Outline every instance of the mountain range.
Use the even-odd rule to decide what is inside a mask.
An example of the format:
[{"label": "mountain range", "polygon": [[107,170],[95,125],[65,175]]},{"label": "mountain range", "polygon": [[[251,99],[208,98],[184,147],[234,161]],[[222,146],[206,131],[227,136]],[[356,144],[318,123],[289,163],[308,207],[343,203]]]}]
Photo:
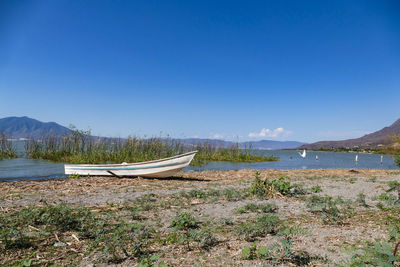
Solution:
[{"label": "mountain range", "polygon": [[[67,135],[71,133],[70,129],[54,122],[42,122],[25,116],[23,117],[8,117],[0,119],[0,133],[3,132],[8,136],[14,139],[28,139],[30,138],[39,139],[44,136],[49,135]],[[240,148],[265,149],[269,150],[278,149],[293,149],[305,144],[305,143],[294,141],[285,141],[264,140],[249,142],[238,142]],[[195,145],[199,143],[203,144],[203,143],[207,142],[217,146],[228,147],[237,143],[235,142],[215,139],[187,138],[185,139],[174,139],[188,145]]]},{"label": "mountain range", "polygon": [[359,138],[350,139],[346,140],[338,141],[322,141],[314,143],[309,144],[305,144],[300,147],[302,149],[311,149],[315,150],[322,149],[348,148],[374,148],[382,146],[389,145],[393,142],[391,137],[394,135],[400,135],[400,118],[391,125],[375,132],[365,135]]}]

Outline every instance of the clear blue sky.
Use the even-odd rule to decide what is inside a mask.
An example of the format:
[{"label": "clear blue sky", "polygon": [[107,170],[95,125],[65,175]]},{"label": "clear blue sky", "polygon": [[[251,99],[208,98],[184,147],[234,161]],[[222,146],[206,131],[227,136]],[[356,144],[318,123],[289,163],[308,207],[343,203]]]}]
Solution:
[{"label": "clear blue sky", "polygon": [[296,1],[39,1],[5,1],[0,1],[0,117],[25,115],[44,121],[54,121],[67,126],[71,124],[104,136],[151,135],[168,134],[174,137],[219,137],[236,140],[253,140],[262,139],[307,141],[332,140],[359,136],[386,126],[400,118],[400,1]]}]

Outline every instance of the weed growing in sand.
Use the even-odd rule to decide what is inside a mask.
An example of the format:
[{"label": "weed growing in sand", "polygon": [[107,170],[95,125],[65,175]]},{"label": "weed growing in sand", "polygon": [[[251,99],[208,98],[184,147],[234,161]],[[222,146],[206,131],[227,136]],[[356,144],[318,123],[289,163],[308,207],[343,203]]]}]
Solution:
[{"label": "weed growing in sand", "polygon": [[260,178],[260,173],[256,172],[254,176],[255,178],[251,186],[249,191],[251,195],[257,196],[261,198],[265,198],[274,197],[275,195],[294,196],[303,195],[307,193],[305,189],[299,185],[295,185],[291,184],[288,177],[284,176],[274,180],[264,179],[264,180]]},{"label": "weed growing in sand", "polygon": [[248,241],[252,241],[259,237],[264,236],[268,234],[276,234],[280,227],[282,222],[277,216],[268,214],[264,214],[257,217],[255,221],[251,222],[243,222],[238,225],[235,230],[237,234],[243,238]]},{"label": "weed growing in sand", "polygon": [[228,201],[237,201],[242,199],[246,197],[248,193],[246,191],[234,189],[235,188],[226,188],[222,190],[212,189],[211,189],[207,191],[202,190],[194,189],[188,192],[182,191],[177,195],[174,195],[174,197],[178,197],[182,198],[191,199],[195,198],[205,200],[209,202],[214,202],[220,199],[224,199]]},{"label": "weed growing in sand", "polygon": [[278,208],[274,203],[261,204],[249,203],[237,209],[236,212],[240,214],[244,213],[253,212],[273,213],[277,212]]},{"label": "weed growing in sand", "polygon": [[348,181],[350,184],[354,184],[357,180],[358,179],[353,177],[348,180]]},{"label": "weed growing in sand", "polygon": [[[350,207],[349,203],[345,202],[340,198],[333,198],[329,196],[323,196],[312,195],[307,201],[307,207],[312,213],[319,214],[325,224],[341,224],[346,214],[350,213]],[[345,206],[341,210],[339,207],[339,205]]]},{"label": "weed growing in sand", "polygon": [[201,249],[209,250],[212,247],[218,244],[218,240],[212,235],[212,229],[200,229],[200,223],[197,218],[194,217],[192,213],[184,212],[175,215],[170,225],[173,229],[174,233],[167,237],[167,241],[172,243],[177,242],[182,244],[186,244],[188,250],[191,250],[190,243],[193,242],[199,243],[198,244]]},{"label": "weed growing in sand", "polygon": [[393,207],[398,206],[398,200],[395,195],[384,193],[383,193],[378,196],[378,199],[379,201],[376,206],[380,209],[382,210],[389,209]]},{"label": "weed growing in sand", "polygon": [[266,261],[273,266],[288,263],[295,264],[296,266],[300,266],[309,265],[312,261],[317,260],[321,260],[321,258],[309,255],[306,251],[298,252],[294,252],[292,248],[293,246],[293,240],[290,235],[286,235],[277,242],[274,243],[267,247],[263,246],[259,246],[256,240],[250,245],[245,246],[242,250],[241,254],[241,258],[245,260],[251,260],[258,259]]},{"label": "weed growing in sand", "polygon": [[396,181],[390,181],[388,182],[389,188],[386,192],[391,192],[396,191],[397,193],[397,199],[396,204],[400,202],[400,182]]},{"label": "weed growing in sand", "polygon": [[342,266],[399,266],[400,262],[400,257],[399,253],[400,245],[400,222],[397,216],[395,217],[388,217],[386,221],[389,225],[389,237],[387,240],[375,241],[374,242],[368,241],[366,242],[365,246],[361,247],[357,246],[352,248],[353,255],[352,255],[351,259],[342,263]]},{"label": "weed growing in sand", "polygon": [[359,193],[357,197],[356,202],[361,206],[365,208],[370,208],[370,204],[369,206],[366,202],[366,195],[363,193]]},{"label": "weed growing in sand", "polygon": [[[152,267],[157,265],[155,265],[156,261],[160,258],[160,255],[156,254],[152,254],[154,255],[148,255],[147,257],[143,257],[138,264],[137,267]],[[160,262],[159,262],[157,266],[160,267],[167,267],[169,266],[162,261]]]},{"label": "weed growing in sand", "polygon": [[319,193],[323,191],[321,187],[319,186],[315,186],[310,189],[312,193]]}]

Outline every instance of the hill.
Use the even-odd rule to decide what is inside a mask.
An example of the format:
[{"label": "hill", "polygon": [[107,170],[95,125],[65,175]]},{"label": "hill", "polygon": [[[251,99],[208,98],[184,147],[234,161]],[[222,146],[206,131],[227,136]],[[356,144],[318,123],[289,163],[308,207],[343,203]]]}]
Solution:
[{"label": "hill", "polygon": [[391,125],[375,132],[365,135],[359,138],[345,140],[339,141],[322,141],[314,143],[303,145],[299,148],[304,149],[312,149],[316,150],[321,149],[350,148],[374,148],[386,145],[390,145],[392,142],[391,135],[400,135],[400,118]]},{"label": "hill", "polygon": [[3,132],[8,136],[18,139],[21,138],[39,138],[45,135],[51,134],[52,135],[64,135],[68,134],[72,131],[65,127],[54,122],[42,122],[25,116],[23,117],[8,117],[0,119],[0,133]]}]

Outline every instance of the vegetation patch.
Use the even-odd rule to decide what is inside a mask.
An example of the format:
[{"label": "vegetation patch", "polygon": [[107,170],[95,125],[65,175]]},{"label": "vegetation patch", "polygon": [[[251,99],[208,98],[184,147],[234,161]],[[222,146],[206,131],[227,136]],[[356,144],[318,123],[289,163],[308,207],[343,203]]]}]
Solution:
[{"label": "vegetation patch", "polygon": [[343,224],[343,220],[346,218],[346,215],[350,215],[352,210],[351,207],[350,202],[342,200],[341,198],[335,198],[328,196],[320,196],[314,195],[307,199],[307,207],[311,212],[315,214],[319,214],[321,218],[325,224]]},{"label": "vegetation patch", "polygon": [[275,204],[272,203],[262,204],[249,203],[237,209],[236,212],[240,214],[244,213],[253,212],[272,213],[273,213],[277,212],[278,208]]},{"label": "vegetation patch", "polygon": [[292,196],[290,197],[307,194],[307,191],[303,187],[297,184],[290,184],[289,177],[283,176],[277,179],[271,180],[267,178],[263,180],[260,177],[260,173],[256,172],[254,176],[255,178],[249,190],[250,194],[262,198],[270,198],[278,195],[285,196]]},{"label": "vegetation patch", "polygon": [[[72,236],[77,242],[84,242],[88,252],[103,252],[101,261],[115,263],[123,261],[127,259],[138,259],[138,261],[148,257],[152,252],[148,250],[148,246],[154,233],[153,229],[147,226],[120,216],[114,216],[113,211],[98,212],[94,212],[87,208],[78,208],[63,204],[58,205],[50,205],[42,207],[29,207],[0,217],[0,252],[9,255],[20,254],[20,252],[25,250],[29,251],[34,250],[46,254],[54,250],[54,247],[67,247],[69,242],[66,238]],[[22,261],[38,261],[38,260],[29,258]],[[52,262],[51,257],[45,262]],[[70,255],[72,261],[74,256]],[[62,250],[57,253],[64,253]]]},{"label": "vegetation patch", "polygon": [[[359,246],[350,248],[350,251],[352,255],[350,259],[342,263],[342,266],[400,266],[400,256],[399,252],[400,248],[400,222],[398,216],[394,217],[389,216],[386,220],[389,225],[389,237],[385,240],[366,241],[364,246],[360,247]],[[398,215],[398,209],[394,212],[396,212]]]},{"label": "vegetation patch", "polygon": [[[48,136],[37,140],[31,139],[25,143],[25,153],[28,157],[36,159],[44,159],[59,162],[95,164],[102,163],[141,162],[169,157],[184,153],[188,148],[185,144],[170,138],[148,138],[128,137],[127,139],[115,138],[100,138],[91,136],[90,131],[84,131],[71,127],[72,133],[69,135],[60,137],[56,136]],[[251,162],[276,161],[280,159],[272,156],[264,156],[256,154],[251,148],[241,149],[238,144],[233,145],[227,148],[208,142],[203,143],[198,143],[193,150],[198,151],[191,164],[194,165],[203,165],[210,161]]]},{"label": "vegetation patch", "polygon": [[5,159],[9,159],[18,157],[17,153],[16,152],[16,148],[12,141],[9,140],[9,137],[6,136],[4,132],[0,134],[0,160]]},{"label": "vegetation patch", "polygon": [[212,230],[208,229],[201,229],[201,225],[197,218],[196,219],[192,213],[185,212],[177,213],[173,219],[170,226],[174,231],[173,235],[168,238],[170,242],[176,242],[180,244],[186,244],[187,250],[191,250],[190,244],[193,242],[197,243],[199,248],[202,249],[208,250],[212,247],[218,244],[218,240],[212,235]]}]

